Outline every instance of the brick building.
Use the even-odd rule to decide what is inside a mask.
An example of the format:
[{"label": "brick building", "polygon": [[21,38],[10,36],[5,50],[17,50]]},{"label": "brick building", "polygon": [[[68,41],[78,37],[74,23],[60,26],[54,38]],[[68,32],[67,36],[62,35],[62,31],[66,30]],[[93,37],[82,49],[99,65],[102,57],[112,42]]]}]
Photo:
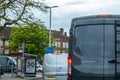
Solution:
[{"label": "brick building", "polygon": [[60,31],[52,30],[53,36],[55,39],[55,47],[56,45],[55,53],[68,53],[68,44],[69,36],[68,38],[66,31],[65,33],[63,28],[60,28]]},{"label": "brick building", "polygon": [[[11,27],[5,27],[0,33],[0,54],[9,54],[9,48],[5,47],[9,44],[10,34],[10,33],[12,29]],[[0,27],[0,29],[1,29],[1,28]]]},{"label": "brick building", "polygon": [[[60,28],[60,31],[52,30],[53,36],[55,40],[55,44],[56,48],[55,49],[55,53],[68,53],[68,37],[66,31],[65,33],[63,28]],[[9,50],[10,49],[6,48],[6,44],[7,46],[9,44],[10,34],[10,33],[12,29],[11,27],[5,27],[4,30],[3,29],[0,33],[0,54],[9,54]]]}]

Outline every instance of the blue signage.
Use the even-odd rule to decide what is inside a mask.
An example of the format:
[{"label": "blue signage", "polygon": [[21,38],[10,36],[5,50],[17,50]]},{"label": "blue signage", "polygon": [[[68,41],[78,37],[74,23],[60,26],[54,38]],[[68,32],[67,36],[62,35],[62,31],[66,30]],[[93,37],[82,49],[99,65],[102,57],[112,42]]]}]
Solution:
[{"label": "blue signage", "polygon": [[50,53],[54,53],[54,49],[51,47],[47,47],[46,50],[46,54]]}]

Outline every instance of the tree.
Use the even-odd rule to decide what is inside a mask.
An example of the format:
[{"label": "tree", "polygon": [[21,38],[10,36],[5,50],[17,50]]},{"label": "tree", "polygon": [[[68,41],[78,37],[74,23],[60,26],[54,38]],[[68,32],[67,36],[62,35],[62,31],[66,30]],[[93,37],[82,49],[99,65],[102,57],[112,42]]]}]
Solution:
[{"label": "tree", "polygon": [[43,0],[39,1],[41,0],[0,0],[0,31],[1,31],[5,28],[3,27],[9,26],[15,24],[15,25],[23,22],[24,23],[35,23],[33,15],[33,12],[31,12],[35,9],[38,9],[40,11],[46,12],[46,9],[44,8],[45,4]]},{"label": "tree", "polygon": [[18,44],[23,43],[21,42],[25,41],[25,53],[35,54],[38,55],[39,58],[43,56],[45,53],[46,47],[48,47],[48,32],[44,25],[38,25],[40,26],[32,24],[28,24],[26,25],[21,25],[25,27],[14,27],[11,33],[10,38],[11,38],[10,42],[9,47],[16,52],[18,52]]}]

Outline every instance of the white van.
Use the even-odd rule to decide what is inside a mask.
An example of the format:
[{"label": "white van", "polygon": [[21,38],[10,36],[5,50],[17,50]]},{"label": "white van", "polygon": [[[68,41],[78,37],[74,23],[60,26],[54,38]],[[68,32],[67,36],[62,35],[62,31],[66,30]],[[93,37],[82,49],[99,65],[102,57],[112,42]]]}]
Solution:
[{"label": "white van", "polygon": [[60,53],[62,54],[45,54],[43,62],[43,78],[42,76],[43,80],[67,80],[67,69],[68,71],[67,66],[68,68],[67,60],[68,54],[64,53]]}]

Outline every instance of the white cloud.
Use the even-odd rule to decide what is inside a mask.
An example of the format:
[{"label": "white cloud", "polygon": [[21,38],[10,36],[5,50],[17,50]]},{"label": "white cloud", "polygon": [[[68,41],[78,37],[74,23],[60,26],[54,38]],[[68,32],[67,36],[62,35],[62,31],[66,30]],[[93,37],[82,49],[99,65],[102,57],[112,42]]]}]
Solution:
[{"label": "white cloud", "polygon": [[[70,23],[72,18],[77,17],[91,15],[95,15],[104,13],[113,14],[119,14],[120,12],[120,8],[119,10],[120,5],[119,0],[47,0],[45,1],[48,6],[53,6],[55,5],[60,6],[54,9],[52,9],[52,29],[60,29],[58,28],[63,27],[65,30],[66,31],[68,32],[69,28],[71,23]],[[46,21],[44,22],[48,24],[45,25],[50,26],[48,25],[49,23],[49,14],[45,14],[47,15],[43,15],[42,18],[42,19]]]},{"label": "white cloud", "polygon": [[[61,19],[61,16],[67,16],[73,14],[74,15],[76,13],[85,13],[85,12],[89,14],[89,13],[96,12],[96,13],[99,12],[105,12],[110,9],[111,9],[112,6],[116,6],[119,5],[118,2],[111,0],[107,1],[109,0],[87,0],[87,3],[86,0],[83,0],[85,1],[80,3],[79,4],[80,0],[79,1],[78,3],[74,1],[74,2],[73,4],[73,0],[71,1],[69,0],[71,2],[67,2],[69,1],[67,0],[65,0],[65,1],[64,5],[60,6],[56,9],[53,10],[54,17],[58,17],[59,18],[60,17]],[[62,2],[62,0],[57,0],[59,1],[55,1],[54,4],[56,3],[57,5],[57,3],[61,4],[58,2]]]}]

